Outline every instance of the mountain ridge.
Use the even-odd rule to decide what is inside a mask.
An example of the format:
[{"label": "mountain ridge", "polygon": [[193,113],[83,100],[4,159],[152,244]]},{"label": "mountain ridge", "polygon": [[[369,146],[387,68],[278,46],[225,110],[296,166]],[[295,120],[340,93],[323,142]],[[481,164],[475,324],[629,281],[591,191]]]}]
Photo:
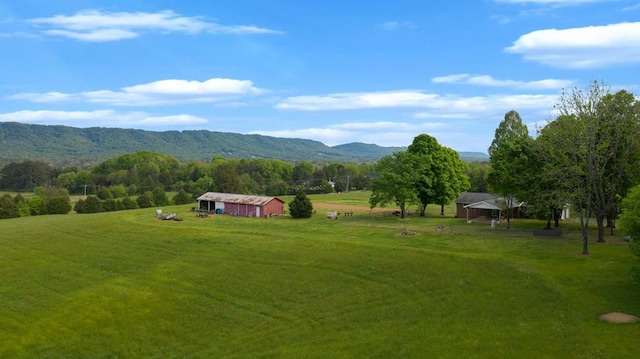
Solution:
[{"label": "mountain ridge", "polygon": [[[210,161],[213,157],[238,158],[267,158],[293,162],[299,161],[322,162],[374,162],[386,155],[406,149],[406,147],[386,147],[358,142],[349,143],[330,147],[319,141],[295,138],[281,138],[252,134],[243,134],[202,130],[188,130],[152,131],[133,129],[93,127],[81,128],[59,125],[48,125],[26,124],[14,122],[0,122],[0,166],[25,160],[36,160],[48,162],[56,166],[82,166],[96,164],[115,156],[144,150],[172,155],[181,161]],[[462,160],[488,160],[488,156],[482,153],[460,152]]]}]

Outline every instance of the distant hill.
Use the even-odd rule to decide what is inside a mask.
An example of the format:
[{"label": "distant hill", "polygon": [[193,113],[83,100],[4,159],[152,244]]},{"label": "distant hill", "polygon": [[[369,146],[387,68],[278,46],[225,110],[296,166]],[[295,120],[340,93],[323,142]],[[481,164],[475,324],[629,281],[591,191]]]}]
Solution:
[{"label": "distant hill", "polygon": [[459,152],[460,157],[463,161],[470,162],[487,162],[489,161],[489,157],[487,154],[480,152]]},{"label": "distant hill", "polygon": [[[191,161],[195,160],[208,161],[217,156],[228,158],[270,158],[293,162],[298,161],[325,162],[333,161],[342,162],[373,162],[386,155],[406,149],[402,147],[383,147],[371,144],[353,143],[330,147],[320,142],[306,139],[279,138],[259,135],[247,135],[203,130],[189,131],[169,131],[159,132],[130,129],[108,128],[78,128],[62,126],[33,125],[9,122],[0,122],[0,167],[12,162],[27,160],[41,160],[60,166],[97,164],[111,157],[143,150],[163,153],[171,155],[182,161]],[[486,155],[473,153],[472,160]],[[467,156],[461,153],[461,157],[466,161]]]}]

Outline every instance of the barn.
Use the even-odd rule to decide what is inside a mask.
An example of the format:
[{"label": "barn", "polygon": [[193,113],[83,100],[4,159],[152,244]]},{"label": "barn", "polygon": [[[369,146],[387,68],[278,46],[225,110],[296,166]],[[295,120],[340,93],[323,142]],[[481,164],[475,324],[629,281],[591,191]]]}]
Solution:
[{"label": "barn", "polygon": [[197,198],[198,206],[199,210],[220,214],[224,213],[233,215],[249,217],[266,217],[284,215],[284,204],[285,202],[276,197],[235,194],[208,192]]}]

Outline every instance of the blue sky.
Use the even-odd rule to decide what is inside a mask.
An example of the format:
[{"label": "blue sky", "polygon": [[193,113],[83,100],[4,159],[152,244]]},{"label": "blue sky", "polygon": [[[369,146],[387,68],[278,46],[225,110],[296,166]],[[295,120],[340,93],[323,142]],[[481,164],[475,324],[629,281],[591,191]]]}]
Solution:
[{"label": "blue sky", "polygon": [[155,131],[204,129],[214,131],[314,139],[331,146],[351,142],[374,143],[383,146],[407,146],[417,134],[426,133],[458,151],[487,151],[497,126],[508,110],[516,109],[531,130],[553,118],[553,106],[562,90],[585,86],[589,81],[602,80],[614,89],[623,88],[637,93],[640,70],[640,0],[488,0],[466,1],[376,0],[275,1],[81,0],[8,0],[0,3],[0,121],[73,126],[136,128]]}]

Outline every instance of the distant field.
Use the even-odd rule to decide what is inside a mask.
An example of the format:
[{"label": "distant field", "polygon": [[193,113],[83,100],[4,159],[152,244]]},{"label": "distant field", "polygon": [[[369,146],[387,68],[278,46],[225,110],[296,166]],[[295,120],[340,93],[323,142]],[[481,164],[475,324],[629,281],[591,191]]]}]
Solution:
[{"label": "distant field", "polygon": [[[425,219],[412,214],[407,220],[368,210],[368,193],[350,193],[310,197],[319,209],[311,219],[293,220],[287,216],[258,219],[220,215],[202,219],[189,212],[190,205],[162,208],[179,214],[184,222],[155,220],[153,209],[93,214],[30,217],[0,221],[0,357],[93,358],[269,358],[637,358],[640,345],[640,324],[607,324],[597,319],[600,314],[617,311],[640,315],[640,290],[632,283],[629,272],[633,259],[626,244],[614,238],[604,244],[591,243],[591,257],[580,256],[581,244],[578,240],[532,238],[527,228],[541,223],[516,222],[514,231],[492,230],[485,224],[468,224],[452,217],[450,206],[444,219],[434,205]],[[327,221],[323,212],[333,206],[353,207],[354,216]]]}]

